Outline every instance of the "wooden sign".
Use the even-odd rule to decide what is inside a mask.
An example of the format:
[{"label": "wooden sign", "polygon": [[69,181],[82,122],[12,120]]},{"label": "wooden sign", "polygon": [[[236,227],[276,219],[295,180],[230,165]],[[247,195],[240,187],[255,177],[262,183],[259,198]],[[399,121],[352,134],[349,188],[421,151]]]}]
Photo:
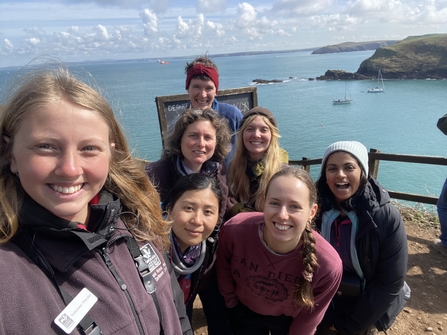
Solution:
[{"label": "wooden sign", "polygon": [[[158,114],[161,136],[163,137],[168,125],[172,123],[182,112],[190,106],[190,102],[188,94],[182,94],[178,95],[162,96],[155,98]],[[219,102],[235,105],[243,114],[252,108],[258,105],[257,92],[257,87],[254,86],[239,88],[221,90],[216,97]]]}]

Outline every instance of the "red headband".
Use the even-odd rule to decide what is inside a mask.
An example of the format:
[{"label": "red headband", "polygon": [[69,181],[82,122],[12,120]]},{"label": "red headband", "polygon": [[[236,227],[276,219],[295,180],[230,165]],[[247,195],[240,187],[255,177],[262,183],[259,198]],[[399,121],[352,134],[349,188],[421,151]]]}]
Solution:
[{"label": "red headband", "polygon": [[212,67],[204,66],[203,64],[197,63],[199,64],[196,64],[190,68],[187,74],[186,83],[186,90],[188,90],[190,83],[191,79],[195,77],[203,75],[207,75],[213,82],[215,85],[216,89],[216,93],[217,93],[219,84],[218,75],[217,71]]}]

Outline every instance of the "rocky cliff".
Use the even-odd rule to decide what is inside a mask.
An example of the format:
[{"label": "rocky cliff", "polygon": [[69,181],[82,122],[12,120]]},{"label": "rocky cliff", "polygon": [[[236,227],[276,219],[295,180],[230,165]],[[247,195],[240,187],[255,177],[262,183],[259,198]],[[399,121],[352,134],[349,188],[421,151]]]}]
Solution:
[{"label": "rocky cliff", "polygon": [[315,78],[321,80],[360,79],[369,79],[377,77],[378,70],[381,69],[384,78],[389,79],[447,79],[447,34],[431,34],[433,35],[415,36],[409,37],[390,46],[378,48],[372,56],[361,63],[357,72],[351,73],[339,70],[329,70],[322,76]]},{"label": "rocky cliff", "polygon": [[438,79],[442,79],[447,78],[447,34],[436,34],[430,35],[409,37],[391,46],[381,48],[377,49],[373,56],[361,63],[359,68],[356,73],[366,76],[376,76],[380,68],[384,76],[388,79],[425,79],[429,78]]}]

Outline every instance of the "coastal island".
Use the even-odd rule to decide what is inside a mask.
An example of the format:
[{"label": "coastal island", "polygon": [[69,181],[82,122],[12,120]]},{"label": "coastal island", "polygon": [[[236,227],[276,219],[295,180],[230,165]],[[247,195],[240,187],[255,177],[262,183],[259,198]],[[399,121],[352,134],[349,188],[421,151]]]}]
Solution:
[{"label": "coastal island", "polygon": [[372,56],[361,63],[358,70],[354,73],[347,72],[342,70],[329,70],[322,76],[315,78],[318,80],[327,80],[372,79],[377,78],[379,68],[387,79],[447,79],[447,34],[430,34],[432,35],[415,36],[411,36],[390,46],[382,47],[378,48]]}]

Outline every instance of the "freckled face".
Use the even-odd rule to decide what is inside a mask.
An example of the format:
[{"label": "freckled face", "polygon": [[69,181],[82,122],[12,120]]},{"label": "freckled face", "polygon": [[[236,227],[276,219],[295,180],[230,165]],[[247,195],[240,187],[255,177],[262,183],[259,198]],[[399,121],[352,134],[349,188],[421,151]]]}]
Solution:
[{"label": "freckled face", "polygon": [[189,87],[187,90],[193,109],[200,109],[204,110],[205,109],[210,108],[216,95],[216,88],[214,83],[211,79],[206,81],[199,79],[195,78],[191,79]]},{"label": "freckled face", "polygon": [[250,122],[243,132],[243,141],[244,145],[247,150],[249,157],[254,160],[262,158],[267,150],[270,144],[272,136],[270,127],[266,124],[264,120],[261,116],[257,116]]},{"label": "freckled face", "polygon": [[216,143],[216,130],[213,124],[209,121],[197,121],[189,125],[184,132],[181,139],[181,149],[184,161],[187,167],[191,169],[194,172],[199,172],[203,163],[211,158],[214,154]]},{"label": "freckled face", "polygon": [[203,190],[187,191],[177,200],[168,217],[173,220],[172,227],[173,232],[177,236],[179,244],[183,252],[190,246],[196,245],[200,243],[210,236],[218,221],[219,215],[219,206],[218,197],[208,188]]},{"label": "freckled face", "polygon": [[67,220],[85,223],[88,215],[88,203],[102,188],[107,178],[111,156],[111,149],[114,145],[109,142],[110,130],[105,120],[94,112],[61,100],[29,111],[20,123],[18,130],[14,137],[11,164],[11,171],[19,174],[20,182],[26,193],[38,203],[55,215]]},{"label": "freckled face", "polygon": [[356,193],[360,185],[362,169],[357,160],[350,153],[339,151],[330,155],[327,160],[325,172],[326,174],[326,183],[338,202],[339,203],[343,202],[348,199]]},{"label": "freckled face", "polygon": [[287,253],[292,251],[297,247],[300,242],[302,234],[306,227],[307,222],[315,216],[317,209],[317,205],[309,203],[309,189],[302,181],[293,176],[280,176],[273,180],[266,195],[264,210],[265,225],[263,235],[268,246],[277,253]]}]

